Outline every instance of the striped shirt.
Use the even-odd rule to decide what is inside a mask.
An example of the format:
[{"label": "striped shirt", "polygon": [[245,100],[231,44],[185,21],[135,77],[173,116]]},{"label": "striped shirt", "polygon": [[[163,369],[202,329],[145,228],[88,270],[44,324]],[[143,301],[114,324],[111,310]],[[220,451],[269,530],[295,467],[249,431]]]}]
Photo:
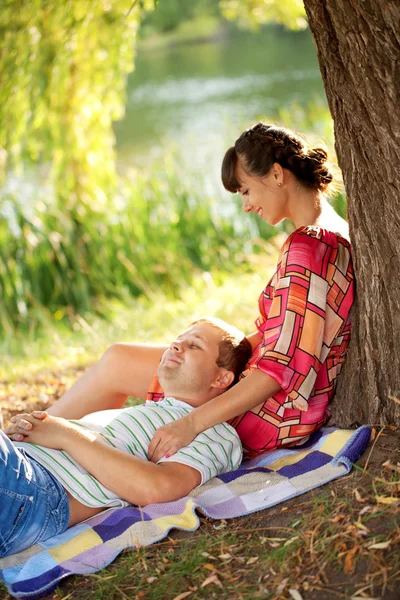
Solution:
[{"label": "striped shirt", "polygon": [[[79,420],[71,422],[85,430],[99,433],[104,441],[113,447],[146,460],[148,456],[148,447],[157,429],[161,426],[179,419],[195,409],[188,404],[173,398],[166,398],[159,402],[148,401],[143,405],[122,409],[102,411],[88,415]],[[210,428],[198,435],[192,443],[168,458],[162,458],[159,462],[176,462],[192,467],[201,473],[201,484],[221,473],[236,469],[242,460],[242,449],[240,440],[235,430],[229,424],[223,423]],[[109,507],[128,506],[129,504],[107,488],[83,468],[65,451],[46,448],[39,445],[19,442],[17,445],[54,475],[70,494],[83,504],[92,507]]]}]

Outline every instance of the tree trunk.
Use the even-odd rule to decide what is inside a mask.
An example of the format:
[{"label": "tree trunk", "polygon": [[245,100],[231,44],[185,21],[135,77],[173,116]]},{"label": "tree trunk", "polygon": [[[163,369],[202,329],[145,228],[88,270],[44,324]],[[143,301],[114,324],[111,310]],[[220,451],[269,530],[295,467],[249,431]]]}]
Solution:
[{"label": "tree trunk", "polygon": [[334,423],[344,427],[356,423],[387,424],[400,424],[400,405],[390,397],[400,398],[400,291],[398,281],[400,269],[400,3],[396,0],[304,0],[310,26],[316,44],[319,62],[335,130],[335,146],[348,198],[348,214],[357,286],[357,300],[353,312],[353,330],[349,353],[337,390],[337,395],[332,407]]}]

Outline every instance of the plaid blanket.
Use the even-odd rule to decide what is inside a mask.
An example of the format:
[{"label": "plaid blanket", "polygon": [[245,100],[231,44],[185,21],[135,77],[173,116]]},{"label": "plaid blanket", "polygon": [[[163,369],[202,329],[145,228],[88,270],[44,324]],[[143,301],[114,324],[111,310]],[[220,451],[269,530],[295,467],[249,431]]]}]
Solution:
[{"label": "plaid blanket", "polygon": [[84,522],[69,529],[62,534],[14,555],[0,560],[0,574],[10,594],[17,598],[37,599],[55,589],[60,581],[69,575],[93,573],[110,564],[124,548],[150,545],[166,537],[172,528],[193,531],[201,525],[195,509],[214,519],[226,519],[246,515],[277,504],[347,474],[365,449],[370,439],[370,428],[365,426],[355,431],[342,430],[334,428],[324,428],[317,432],[301,447],[271,451],[252,460],[243,462],[240,468],[216,477],[192,491],[190,495],[174,502],[150,505],[144,508],[134,507],[107,510]]}]

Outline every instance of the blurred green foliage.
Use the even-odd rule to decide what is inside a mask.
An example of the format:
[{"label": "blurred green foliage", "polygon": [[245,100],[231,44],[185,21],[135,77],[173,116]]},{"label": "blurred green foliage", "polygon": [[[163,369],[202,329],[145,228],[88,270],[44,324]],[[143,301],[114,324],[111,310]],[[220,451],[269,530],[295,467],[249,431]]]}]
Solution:
[{"label": "blurred green foliage", "polygon": [[159,0],[156,10],[144,16],[141,27],[147,35],[152,32],[158,32],[165,33],[176,29],[183,22],[204,17],[213,16],[222,16],[218,4],[215,0]]},{"label": "blurred green foliage", "polygon": [[0,71],[2,75],[0,90],[0,157],[3,174],[7,166],[14,169],[29,161],[51,164],[52,176],[59,205],[63,210],[96,211],[106,204],[107,196],[115,184],[115,160],[112,121],[120,118],[124,113],[126,76],[133,69],[134,45],[142,11],[154,7],[154,0],[59,0],[55,1],[43,0],[3,0],[0,12]]},{"label": "blurred green foliage", "polygon": [[302,0],[218,0],[159,0],[157,10],[145,16],[143,20],[143,26],[141,35],[146,36],[154,32],[165,33],[177,29],[183,22],[209,17],[217,17],[222,21],[227,20],[234,23],[241,28],[255,28],[268,23],[278,23],[289,29],[304,29],[307,25],[305,12]]},{"label": "blurred green foliage", "polygon": [[[0,289],[3,297],[0,306],[0,331],[11,334],[14,329],[35,328],[45,318],[66,319],[90,311],[98,311],[105,298],[125,299],[129,296],[155,296],[157,289],[162,289],[163,293],[175,293],[183,286],[190,283],[195,271],[228,270],[246,262],[247,256],[254,248],[258,235],[256,226],[225,213],[215,199],[208,196],[198,180],[194,181],[171,155],[166,155],[162,163],[145,173],[134,171],[128,179],[120,181],[118,192],[106,210],[77,218],[76,213],[63,211],[58,204],[47,200],[38,202],[28,211],[16,198],[8,197],[8,205],[12,207],[14,227],[10,228],[10,220],[0,216],[0,244],[2,255],[0,263]],[[268,238],[274,230],[270,228],[267,233]]]},{"label": "blurred green foliage", "polygon": [[278,23],[289,29],[304,29],[307,25],[306,16],[302,0],[220,0],[220,6],[223,16],[228,19],[237,21],[241,26],[254,28],[267,23]]}]

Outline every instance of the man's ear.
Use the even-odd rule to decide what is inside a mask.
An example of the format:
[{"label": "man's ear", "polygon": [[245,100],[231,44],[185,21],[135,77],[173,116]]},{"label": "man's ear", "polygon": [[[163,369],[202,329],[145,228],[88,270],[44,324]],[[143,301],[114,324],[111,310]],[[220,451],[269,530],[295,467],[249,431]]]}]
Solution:
[{"label": "man's ear", "polygon": [[224,369],[221,368],[219,375],[216,378],[214,382],[212,387],[222,391],[228,388],[233,382],[235,378],[234,372]]}]

